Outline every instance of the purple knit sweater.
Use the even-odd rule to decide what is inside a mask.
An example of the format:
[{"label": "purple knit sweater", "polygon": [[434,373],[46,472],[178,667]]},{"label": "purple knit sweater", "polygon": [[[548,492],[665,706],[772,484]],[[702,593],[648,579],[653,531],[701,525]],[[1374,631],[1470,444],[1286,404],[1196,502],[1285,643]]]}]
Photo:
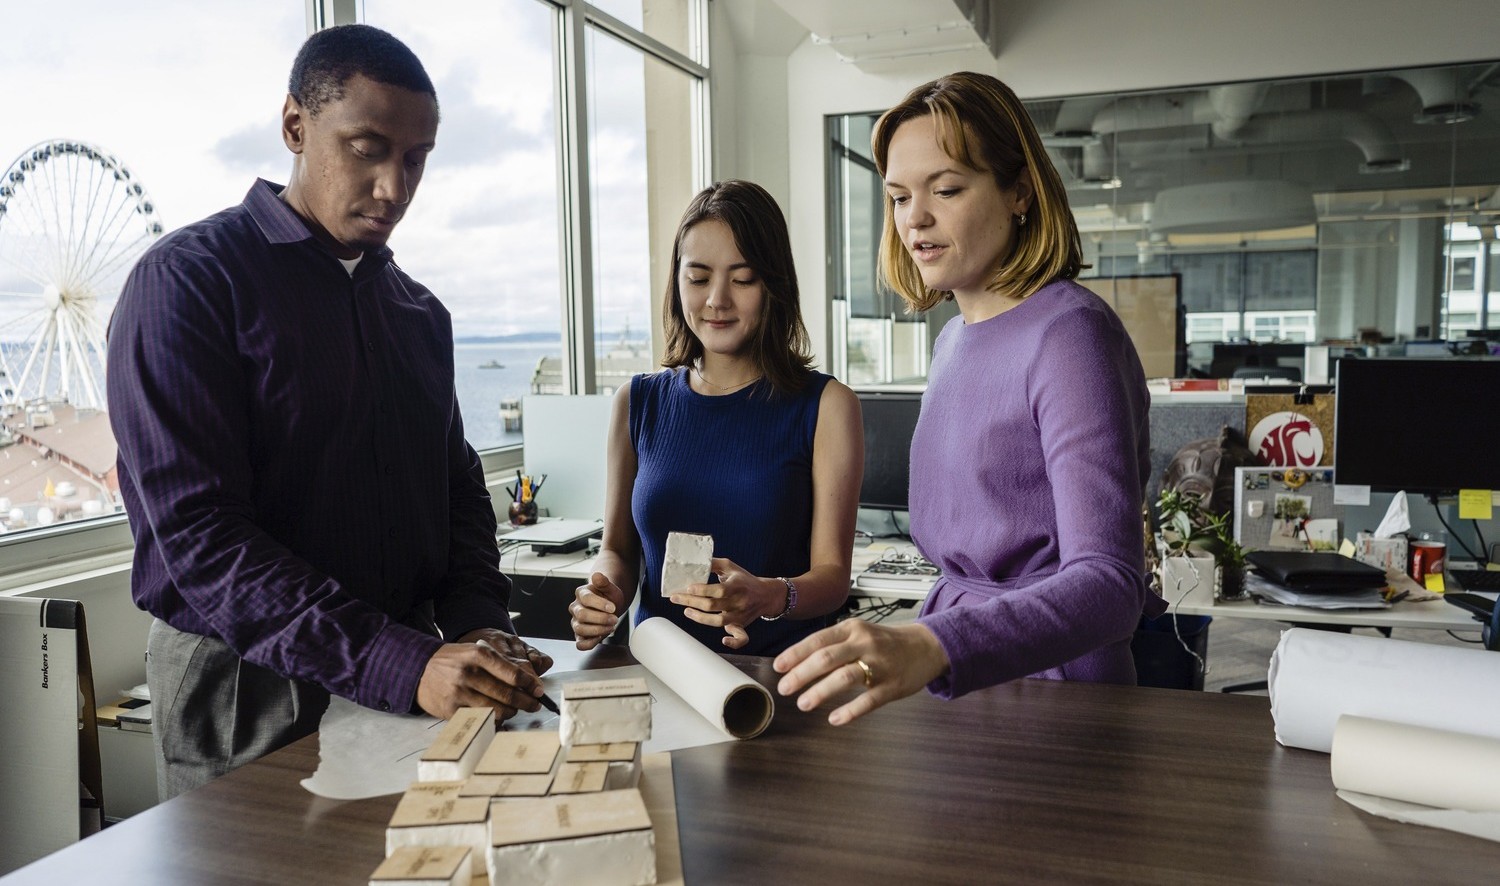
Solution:
[{"label": "purple knit sweater", "polygon": [[912,447],[910,503],[912,533],[918,548],[944,573],[925,603],[919,620],[935,633],[951,664],[950,673],[928,685],[933,694],[948,698],[1024,676],[1130,684],[1136,681],[1129,643],[1142,611],[1156,616],[1165,607],[1145,584],[1140,511],[1148,469],[1148,396],[1139,357],[1116,314],[1097,296],[1071,281],[1056,281],[1005,313],[971,326],[955,317],[939,335]]}]

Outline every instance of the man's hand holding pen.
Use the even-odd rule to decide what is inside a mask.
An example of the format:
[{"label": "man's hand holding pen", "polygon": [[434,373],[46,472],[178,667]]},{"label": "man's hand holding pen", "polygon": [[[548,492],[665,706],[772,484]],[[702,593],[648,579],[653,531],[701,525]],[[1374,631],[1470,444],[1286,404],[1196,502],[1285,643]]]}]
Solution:
[{"label": "man's hand holding pen", "polygon": [[460,707],[492,707],[498,722],[508,719],[521,710],[536,711],[544,692],[540,678],[553,664],[550,657],[510,634],[494,629],[481,629],[467,633],[455,643],[444,644],[428,662],[418,687],[417,701],[422,711],[446,719]]}]

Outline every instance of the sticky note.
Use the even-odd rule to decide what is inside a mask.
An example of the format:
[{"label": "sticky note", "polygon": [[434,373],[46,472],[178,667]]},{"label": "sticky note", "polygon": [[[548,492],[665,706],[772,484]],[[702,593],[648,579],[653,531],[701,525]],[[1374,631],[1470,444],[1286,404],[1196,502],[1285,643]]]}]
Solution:
[{"label": "sticky note", "polygon": [[1353,558],[1357,550],[1352,542],[1345,538],[1339,548],[1339,554],[1345,557]]},{"label": "sticky note", "polygon": [[1493,515],[1492,494],[1491,490],[1463,489],[1458,492],[1459,519],[1478,520],[1491,520]]},{"label": "sticky note", "polygon": [[1440,572],[1429,573],[1425,577],[1425,586],[1427,590],[1440,593],[1445,591],[1444,575]]}]

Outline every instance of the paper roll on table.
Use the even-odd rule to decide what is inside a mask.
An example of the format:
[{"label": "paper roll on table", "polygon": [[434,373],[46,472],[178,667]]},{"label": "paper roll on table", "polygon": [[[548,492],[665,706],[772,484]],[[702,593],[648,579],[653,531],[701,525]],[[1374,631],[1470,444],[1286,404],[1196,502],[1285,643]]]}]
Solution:
[{"label": "paper roll on table", "polygon": [[753,738],[765,730],[771,721],[774,710],[773,700],[767,689],[705,647],[667,619],[658,617],[645,620],[634,628],[630,643],[631,652],[640,663],[664,682],[707,721],[716,725],[727,734],[739,739]]},{"label": "paper roll on table", "polygon": [[1335,788],[1440,808],[1470,811],[1500,812],[1500,739],[1491,738],[1374,719],[1345,715],[1338,719],[1332,743],[1331,774]]},{"label": "paper roll on table", "polygon": [[1285,631],[1270,661],[1268,680],[1276,738],[1284,745],[1330,753],[1338,717],[1347,714],[1500,739],[1500,706],[1493,704],[1495,687],[1500,685],[1500,655],[1489,651],[1295,628]]}]

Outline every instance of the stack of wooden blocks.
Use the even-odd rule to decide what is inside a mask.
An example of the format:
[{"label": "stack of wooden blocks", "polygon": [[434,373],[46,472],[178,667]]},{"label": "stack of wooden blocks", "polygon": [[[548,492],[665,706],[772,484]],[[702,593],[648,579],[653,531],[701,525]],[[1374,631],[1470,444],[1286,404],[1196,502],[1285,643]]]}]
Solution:
[{"label": "stack of wooden blocks", "polygon": [[560,731],[496,732],[493,713],[489,708],[463,708],[448,722],[418,763],[418,779],[404,794],[387,828],[385,862],[372,874],[371,886],[424,883],[469,885],[473,876],[487,876],[491,884],[585,883],[606,886],[647,886],[656,882],[655,834],[639,789],[642,743],[651,737],[650,695],[643,678],[572,684],[562,695]]}]

